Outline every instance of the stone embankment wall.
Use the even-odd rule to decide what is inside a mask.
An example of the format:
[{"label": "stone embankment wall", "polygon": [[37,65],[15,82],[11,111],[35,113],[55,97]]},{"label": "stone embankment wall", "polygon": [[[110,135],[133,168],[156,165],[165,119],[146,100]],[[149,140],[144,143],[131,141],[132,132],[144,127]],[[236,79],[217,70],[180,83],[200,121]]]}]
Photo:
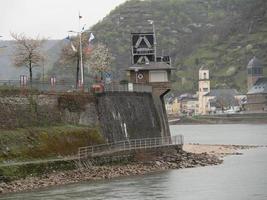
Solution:
[{"label": "stone embankment wall", "polygon": [[103,136],[110,142],[128,139],[159,137],[169,135],[169,130],[166,117],[161,100],[153,97],[151,93],[121,92],[109,92],[93,96],[89,94],[73,94],[43,95],[5,96],[0,96],[0,130],[7,129],[28,127],[41,126],[51,126],[61,124],[68,124],[92,126],[100,126]]},{"label": "stone embankment wall", "polygon": [[38,126],[50,126],[60,124],[70,124],[93,125],[97,125],[97,116],[95,104],[95,97],[88,95],[84,95],[67,94],[63,95],[35,95],[13,96],[0,96],[0,129],[8,129],[29,127]]}]

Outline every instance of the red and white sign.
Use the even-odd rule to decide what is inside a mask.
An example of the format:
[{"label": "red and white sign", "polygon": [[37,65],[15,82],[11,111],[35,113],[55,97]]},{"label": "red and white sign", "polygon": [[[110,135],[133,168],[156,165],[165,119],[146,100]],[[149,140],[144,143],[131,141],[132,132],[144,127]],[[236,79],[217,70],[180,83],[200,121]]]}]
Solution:
[{"label": "red and white sign", "polygon": [[54,87],[56,86],[56,77],[54,76],[55,77],[51,77],[50,80],[51,86]]},{"label": "red and white sign", "polygon": [[78,86],[79,88],[83,88],[83,84],[81,80],[78,80]]},{"label": "red and white sign", "polygon": [[27,84],[27,76],[25,75],[20,75],[20,85],[21,87],[25,87]]}]

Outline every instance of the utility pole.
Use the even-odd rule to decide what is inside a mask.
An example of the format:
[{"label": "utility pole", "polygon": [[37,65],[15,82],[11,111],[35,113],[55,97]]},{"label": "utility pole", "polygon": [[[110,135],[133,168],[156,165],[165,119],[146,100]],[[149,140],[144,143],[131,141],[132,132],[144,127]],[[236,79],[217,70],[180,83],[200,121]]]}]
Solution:
[{"label": "utility pole", "polygon": [[82,44],[82,35],[85,25],[81,30],[80,23],[82,17],[79,12],[79,35],[80,51],[80,62],[81,78],[81,84],[80,82],[82,89],[84,86],[84,74],[83,59]]},{"label": "utility pole", "polygon": [[155,55],[154,62],[157,62],[157,58],[156,45],[157,45],[156,34],[155,22],[152,20],[148,20],[148,21],[152,26],[153,33],[154,37],[154,49]]},{"label": "utility pole", "polygon": [[[2,48],[6,48],[7,46],[5,44],[4,46],[0,46],[0,50]],[[4,37],[0,35],[0,39],[2,37]]]},{"label": "utility pole", "polygon": [[67,32],[74,33],[76,33],[78,35],[79,39],[79,43],[80,59],[80,74],[81,72],[80,77],[81,75],[80,80],[80,85],[83,90],[84,84],[84,73],[83,58],[83,54],[82,39],[82,35],[84,31],[85,27],[85,24],[81,30],[80,21],[82,17],[79,12],[79,31],[75,31],[71,30]]},{"label": "utility pole", "polygon": [[79,39],[79,46],[80,56],[79,54],[80,60],[79,58],[80,62],[80,74],[81,72],[80,76],[81,74],[80,80],[80,84],[83,89],[84,85],[84,73],[83,58],[83,54],[82,39],[82,35],[83,31],[79,31],[79,32],[71,30],[67,32],[76,33],[78,35]]}]

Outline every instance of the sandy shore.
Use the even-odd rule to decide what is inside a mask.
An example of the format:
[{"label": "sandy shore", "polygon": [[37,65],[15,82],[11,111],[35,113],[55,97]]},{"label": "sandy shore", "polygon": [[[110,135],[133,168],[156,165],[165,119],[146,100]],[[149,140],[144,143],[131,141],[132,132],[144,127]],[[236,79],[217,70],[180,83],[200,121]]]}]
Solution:
[{"label": "sandy shore", "polygon": [[228,155],[239,155],[243,154],[239,152],[240,150],[254,148],[258,147],[258,146],[240,145],[217,145],[199,144],[186,144],[183,146],[183,150],[189,152],[197,154],[206,153],[210,155],[214,155],[220,158],[221,158]]},{"label": "sandy shore", "polygon": [[91,167],[88,169],[80,169],[62,172],[56,172],[51,174],[47,174],[40,177],[31,177],[6,183],[0,183],[0,193],[4,194],[6,193],[26,191],[60,185],[75,183],[83,181],[90,181],[127,176],[140,175],[171,169],[178,169],[198,167],[221,164],[223,162],[222,158],[227,155],[236,155],[240,154],[237,150],[252,148],[252,146],[223,145],[208,145],[190,144],[186,144],[181,152],[174,154],[163,154],[155,158],[151,161],[139,162],[135,162],[124,165],[97,166]]}]

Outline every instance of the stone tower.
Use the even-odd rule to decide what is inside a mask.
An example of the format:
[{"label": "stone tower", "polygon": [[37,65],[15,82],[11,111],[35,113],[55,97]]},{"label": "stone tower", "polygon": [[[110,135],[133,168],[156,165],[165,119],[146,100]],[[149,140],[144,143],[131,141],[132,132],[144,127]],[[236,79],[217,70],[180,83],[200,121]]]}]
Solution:
[{"label": "stone tower", "polygon": [[198,90],[199,96],[199,114],[207,114],[207,110],[206,105],[207,104],[206,99],[204,96],[210,92],[210,86],[209,71],[206,67],[202,66],[199,70],[199,92]]},{"label": "stone tower", "polygon": [[256,82],[258,79],[263,77],[263,66],[259,59],[258,59],[254,56],[249,62],[247,68],[247,86],[248,92]]},{"label": "stone tower", "polygon": [[159,115],[159,119],[161,128],[161,136],[170,136],[170,132],[165,108],[164,97],[171,89],[171,72],[174,68],[171,67],[171,60],[169,56],[157,56],[155,31],[152,32],[144,32],[132,33],[132,65],[128,69],[129,82],[133,83],[137,86],[148,85],[152,87],[152,94],[155,105]]}]

